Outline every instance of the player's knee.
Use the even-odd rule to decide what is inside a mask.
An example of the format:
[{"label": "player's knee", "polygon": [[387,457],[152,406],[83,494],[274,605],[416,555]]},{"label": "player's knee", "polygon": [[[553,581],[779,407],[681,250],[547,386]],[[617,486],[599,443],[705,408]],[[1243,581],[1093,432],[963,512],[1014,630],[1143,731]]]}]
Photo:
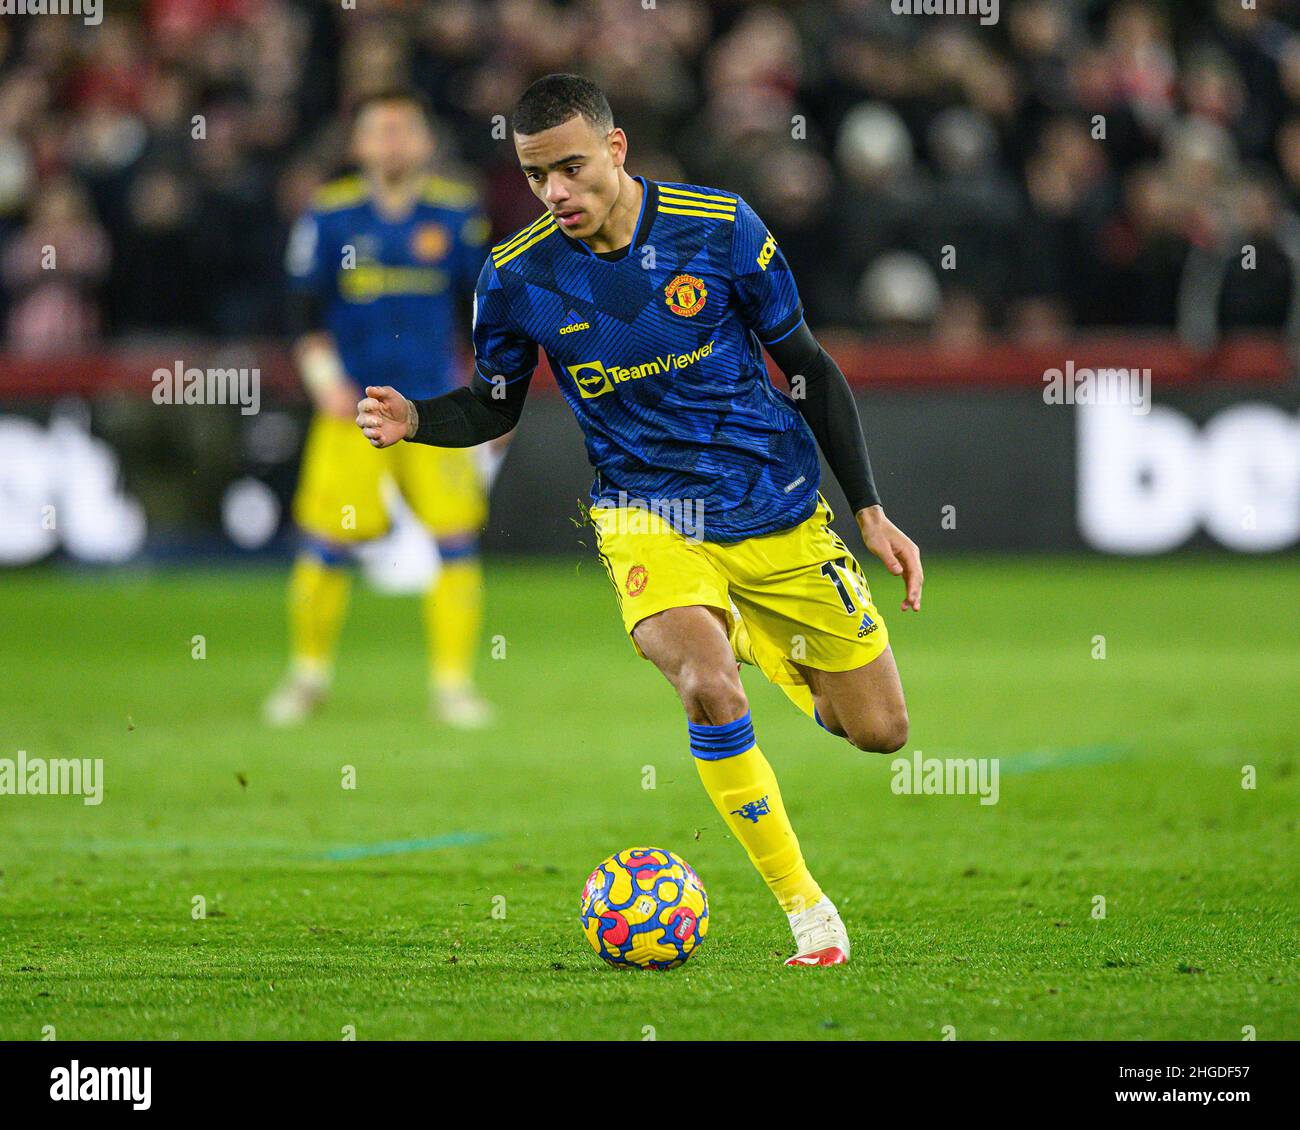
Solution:
[{"label": "player's knee", "polygon": [[748,703],[743,688],[734,670],[692,665],[681,671],[676,686],[690,721],[717,725],[736,719],[748,711]]},{"label": "player's knee", "polygon": [[909,718],[904,710],[887,716],[861,719],[846,728],[846,737],[859,750],[884,754],[895,753],[906,744],[909,731]]},{"label": "player's knee", "polygon": [[909,734],[909,719],[905,711],[891,717],[881,732],[878,751],[883,754],[895,753],[904,747],[907,742]]}]

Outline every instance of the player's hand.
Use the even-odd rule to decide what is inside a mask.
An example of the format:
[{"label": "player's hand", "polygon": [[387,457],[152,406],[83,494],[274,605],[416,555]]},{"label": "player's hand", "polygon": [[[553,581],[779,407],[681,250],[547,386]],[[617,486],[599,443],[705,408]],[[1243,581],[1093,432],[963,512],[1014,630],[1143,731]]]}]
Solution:
[{"label": "player's hand", "polygon": [[356,387],[347,381],[340,381],[310,391],[315,410],[322,414],[344,420],[352,419],[355,415],[357,402]]},{"label": "player's hand", "polygon": [[885,516],[883,508],[878,505],[860,510],[856,516],[864,542],[868,549],[881,560],[892,574],[902,576],[906,586],[906,594],[901,606],[902,611],[920,611],[922,589],[924,576],[918,546]]},{"label": "player's hand", "polygon": [[294,344],[294,355],[305,387],[316,411],[322,415],[344,420],[353,419],[358,387],[347,375],[331,335],[318,332],[305,335]]},{"label": "player's hand", "polygon": [[414,435],[417,420],[413,404],[390,386],[369,386],[365,389],[366,397],[357,406],[356,422],[372,445],[377,448],[388,447]]}]

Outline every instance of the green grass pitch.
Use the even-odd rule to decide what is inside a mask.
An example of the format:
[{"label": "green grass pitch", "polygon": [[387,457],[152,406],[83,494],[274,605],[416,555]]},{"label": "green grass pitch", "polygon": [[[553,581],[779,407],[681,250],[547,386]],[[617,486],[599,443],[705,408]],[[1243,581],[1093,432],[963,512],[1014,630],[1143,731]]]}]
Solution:
[{"label": "green grass pitch", "polygon": [[[791,942],[782,916],[709,805],[688,755],[683,714],[666,682],[630,650],[599,564],[492,562],[486,630],[505,655],[482,660],[483,684],[501,712],[493,731],[457,736],[427,721],[422,641],[415,601],[356,591],[333,698],[318,721],[290,734],[268,732],[258,722],[259,701],[283,669],[283,574],[272,572],[85,574],[46,570],[7,575],[0,585],[0,757],[103,757],[106,795],[97,808],[74,797],[0,797],[0,1038],[36,1040],[51,1025],[59,1039],[342,1038],[350,1025],[357,1038],[836,1039],[1186,1039],[1297,1038],[1297,826],[1300,675],[1295,558],[1153,561],[950,559],[932,555],[922,615],[898,614],[899,583],[869,569],[892,633],[913,720],[907,755],[1000,757],[1000,800],[893,794],[890,758],[864,754],[818,730],[752,669],[745,670],[759,741],[773,764],[814,874],[838,902],[855,943],[851,966],[817,971],[783,968]],[[609,971],[590,952],[575,918],[585,876],[609,852],[643,842],[675,849],[697,868],[711,896],[711,934],[687,967],[662,974]],[[193,636],[204,636],[207,658],[193,659]],[[342,788],[344,766],[355,767],[356,789]]]}]

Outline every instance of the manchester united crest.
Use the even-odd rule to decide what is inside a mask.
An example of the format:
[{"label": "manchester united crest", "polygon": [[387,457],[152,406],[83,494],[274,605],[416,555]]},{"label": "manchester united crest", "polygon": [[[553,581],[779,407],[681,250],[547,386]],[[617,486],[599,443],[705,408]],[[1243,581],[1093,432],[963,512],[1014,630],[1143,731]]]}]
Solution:
[{"label": "manchester united crest", "polygon": [[644,565],[636,564],[628,572],[625,585],[628,595],[634,597],[638,596],[644,591],[648,578],[648,571]]},{"label": "manchester united crest", "polygon": [[702,280],[687,274],[680,274],[671,280],[665,287],[666,303],[673,313],[685,317],[694,316],[703,306],[707,297],[707,291]]},{"label": "manchester united crest", "polygon": [[439,259],[446,253],[449,243],[448,231],[439,223],[424,223],[414,230],[411,241],[412,250],[416,258],[426,262]]}]

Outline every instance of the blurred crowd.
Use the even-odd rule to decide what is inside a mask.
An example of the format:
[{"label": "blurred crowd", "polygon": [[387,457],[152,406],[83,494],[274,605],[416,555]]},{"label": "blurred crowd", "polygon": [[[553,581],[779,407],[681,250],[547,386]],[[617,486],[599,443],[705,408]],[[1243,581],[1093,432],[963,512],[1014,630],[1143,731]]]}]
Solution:
[{"label": "blurred crowd", "polygon": [[409,83],[427,94],[439,117],[440,167],[479,184],[496,236],[507,234],[538,214],[501,123],[527,82],[547,71],[576,70],[602,83],[631,142],[630,171],[740,191],[773,229],[792,264],[814,327],[845,327],[872,335],[924,335],[960,347],[995,336],[1035,342],[1092,327],[1160,327],[1201,343],[1241,327],[1297,328],[1300,286],[1300,3],[1268,0],[1004,0],[996,25],[972,17],[894,14],[890,0],[765,4],[669,0],[108,0],[99,26],[68,16],[7,16],[0,24],[0,287],[6,348],[31,355],[144,337],[273,335],[282,332],[284,240],[317,186],[347,167],[347,111],[367,91]]}]

